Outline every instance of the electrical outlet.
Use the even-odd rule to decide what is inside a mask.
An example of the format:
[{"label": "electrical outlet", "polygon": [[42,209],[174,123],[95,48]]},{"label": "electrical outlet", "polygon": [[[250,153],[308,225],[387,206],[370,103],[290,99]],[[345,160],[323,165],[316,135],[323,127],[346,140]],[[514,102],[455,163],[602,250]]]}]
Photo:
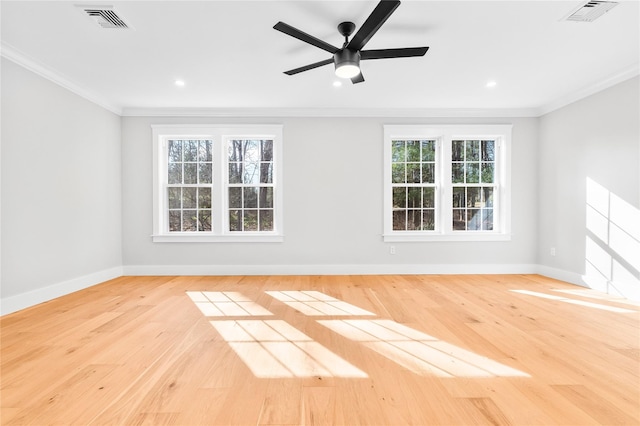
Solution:
[{"label": "electrical outlet", "polygon": [[396,251],[395,246],[390,246],[389,251],[389,252],[391,255],[395,255],[396,253]]},{"label": "electrical outlet", "polygon": [[552,256],[556,256],[556,249],[555,247],[551,247],[550,250],[550,255]]}]

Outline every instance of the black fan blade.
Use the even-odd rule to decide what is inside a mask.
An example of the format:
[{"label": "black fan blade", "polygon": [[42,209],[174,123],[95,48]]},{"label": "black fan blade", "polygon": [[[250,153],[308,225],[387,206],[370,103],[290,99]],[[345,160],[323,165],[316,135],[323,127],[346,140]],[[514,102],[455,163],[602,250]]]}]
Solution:
[{"label": "black fan blade", "polygon": [[381,0],[376,7],[348,44],[347,48],[357,51],[361,50],[370,39],[379,29],[400,4],[400,1],[391,1]]},{"label": "black fan blade", "polygon": [[286,34],[317,47],[326,51],[333,54],[340,49],[315,37],[310,35],[287,24],[283,22],[278,22],[273,28]]},{"label": "black fan blade", "polygon": [[399,48],[385,49],[371,50],[361,51],[361,60],[380,59],[390,58],[411,57],[415,57],[424,56],[430,47],[413,47],[411,48]]},{"label": "black fan blade", "polygon": [[355,84],[360,83],[365,81],[365,80],[361,71],[359,74],[352,78],[351,79],[352,83]]},{"label": "black fan blade", "polygon": [[321,61],[301,67],[287,71],[283,72],[288,75],[293,75],[302,72],[306,71],[322,66],[333,63],[334,62],[333,58],[332,58],[325,60]]}]

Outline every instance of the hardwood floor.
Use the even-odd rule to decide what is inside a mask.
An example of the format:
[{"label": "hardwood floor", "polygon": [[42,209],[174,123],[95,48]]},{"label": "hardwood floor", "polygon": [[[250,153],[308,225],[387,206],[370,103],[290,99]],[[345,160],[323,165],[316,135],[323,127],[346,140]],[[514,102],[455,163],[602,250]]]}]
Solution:
[{"label": "hardwood floor", "polygon": [[436,275],[422,276],[123,277],[1,318],[1,424],[6,425],[103,425],[306,425],[310,424],[369,425],[541,425],[640,424],[640,306],[624,300],[602,297],[585,289],[535,275]]}]

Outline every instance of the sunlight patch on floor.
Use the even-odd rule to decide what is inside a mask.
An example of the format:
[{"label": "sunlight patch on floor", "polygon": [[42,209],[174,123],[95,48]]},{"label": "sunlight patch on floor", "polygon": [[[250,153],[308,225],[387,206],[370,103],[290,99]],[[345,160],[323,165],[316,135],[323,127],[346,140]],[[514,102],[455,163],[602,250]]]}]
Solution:
[{"label": "sunlight patch on floor", "polygon": [[530,377],[527,374],[492,360],[443,341],[391,320],[378,320],[355,319],[351,320],[319,320],[318,323],[351,340],[359,342],[382,355],[417,374],[444,377]]},{"label": "sunlight patch on floor", "polygon": [[211,324],[231,347],[257,378],[296,378],[321,376],[328,377],[364,378],[368,375],[283,320],[213,320]]},{"label": "sunlight patch on floor", "polygon": [[224,292],[200,291],[186,291],[187,294],[204,315],[209,317],[232,316],[271,316],[273,314],[263,307],[259,305],[239,292],[226,291]]},{"label": "sunlight patch on floor", "polygon": [[554,300],[567,303],[588,307],[603,310],[620,313],[633,313],[637,311],[616,307],[595,303],[574,299],[542,293],[526,290],[509,290],[516,293],[528,295],[546,299]]},{"label": "sunlight patch on floor", "polygon": [[266,293],[290,307],[308,316],[373,316],[375,314],[350,304],[317,291],[266,291]]}]

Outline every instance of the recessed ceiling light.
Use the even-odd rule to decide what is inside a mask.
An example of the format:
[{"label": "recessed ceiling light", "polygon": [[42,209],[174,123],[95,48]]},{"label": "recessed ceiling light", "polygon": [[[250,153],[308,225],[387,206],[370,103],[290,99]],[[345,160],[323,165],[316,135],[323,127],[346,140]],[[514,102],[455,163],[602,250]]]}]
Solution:
[{"label": "recessed ceiling light", "polygon": [[485,87],[490,88],[492,88],[496,86],[497,84],[497,82],[493,80],[491,80],[486,83]]},{"label": "recessed ceiling light", "polygon": [[337,81],[337,80],[333,82],[333,86],[335,87],[339,87],[343,84],[342,83],[341,81]]},{"label": "recessed ceiling light", "polygon": [[176,80],[175,80],[174,84],[179,87],[181,87],[185,86],[185,82],[182,80],[178,80],[180,79]]}]

